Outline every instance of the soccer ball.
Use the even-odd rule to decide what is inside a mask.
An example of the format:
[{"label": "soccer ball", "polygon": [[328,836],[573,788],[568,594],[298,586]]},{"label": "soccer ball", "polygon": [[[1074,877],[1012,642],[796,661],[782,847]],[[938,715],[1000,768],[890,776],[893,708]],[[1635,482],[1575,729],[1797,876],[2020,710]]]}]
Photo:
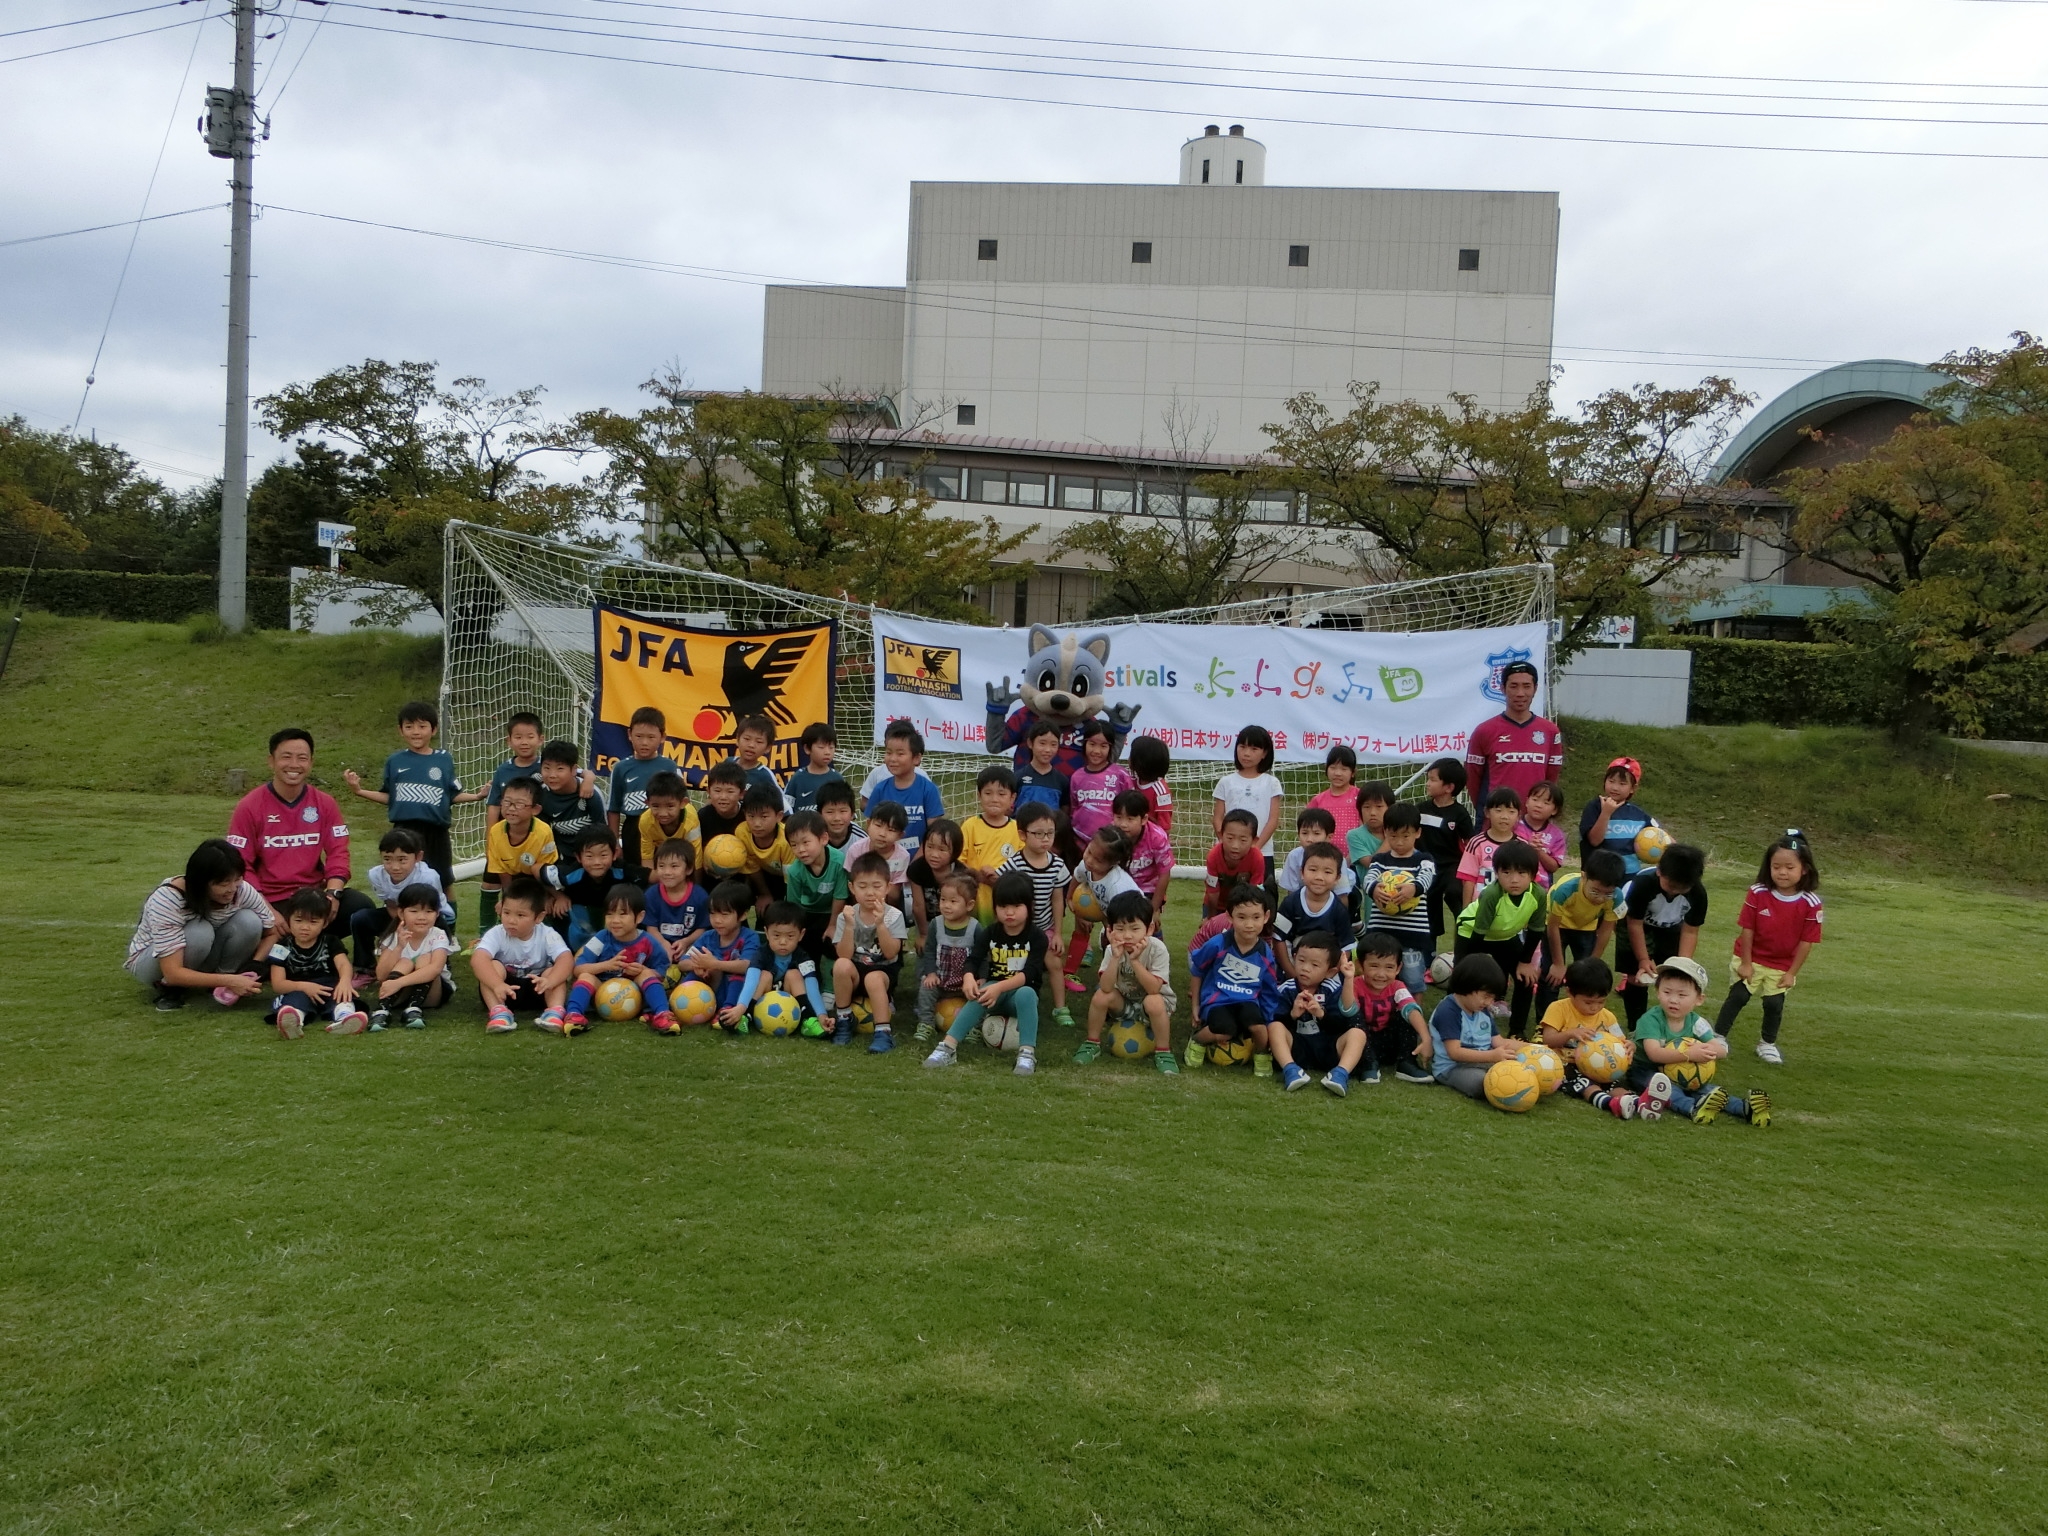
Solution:
[{"label": "soccer ball", "polygon": [[703,844],[702,861],[707,872],[720,876],[736,875],[742,871],[746,862],[745,849],[737,837],[729,833],[714,836]]},{"label": "soccer ball", "polygon": [[675,1013],[685,1024],[698,1025],[709,1023],[717,1013],[717,997],[712,988],[702,980],[693,978],[684,981],[677,987],[672,999]]},{"label": "soccer ball", "polygon": [[1014,1051],[1019,1048],[1020,1038],[1014,1018],[990,1012],[985,1014],[981,1024],[981,1032],[985,1043],[991,1050],[1004,1051]]},{"label": "soccer ball", "polygon": [[[1408,871],[1397,869],[1382,870],[1374,885],[1374,904],[1380,911],[1389,915],[1397,915],[1411,911],[1419,905],[1421,900],[1420,890]],[[1401,894],[1405,887],[1407,894]]]},{"label": "soccer ball", "polygon": [[935,1016],[939,1029],[943,1031],[950,1029],[960,1011],[965,1005],[965,999],[958,997],[943,997],[936,1003]]},{"label": "soccer ball", "polygon": [[594,995],[593,1010],[601,1019],[614,1022],[630,1020],[638,1016],[643,1008],[643,998],[639,986],[632,980],[622,977],[610,977],[601,982]]},{"label": "soccer ball", "polygon": [[785,1037],[795,1032],[800,1022],[801,1009],[796,997],[776,989],[767,993],[754,1005],[753,1014],[762,1034],[775,1038]]},{"label": "soccer ball", "polygon": [[1138,1058],[1151,1054],[1153,1047],[1151,1021],[1141,1008],[1128,1008],[1111,1022],[1106,1035],[1109,1053],[1124,1058]]},{"label": "soccer ball", "polygon": [[1650,825],[1637,832],[1633,845],[1636,857],[1644,866],[1655,866],[1661,859],[1664,852],[1674,841],[1672,835],[1662,827]]},{"label": "soccer ball", "polygon": [[1521,1047],[1516,1054],[1516,1059],[1535,1073],[1542,1091],[1546,1095],[1555,1092],[1562,1083],[1564,1072],[1563,1062],[1553,1049],[1539,1042],[1532,1042]]},{"label": "soccer ball", "polygon": [[1579,1045],[1576,1052],[1576,1064],[1583,1074],[1599,1084],[1609,1084],[1626,1071],[1632,1058],[1632,1048],[1619,1034],[1604,1031]]},{"label": "soccer ball", "polygon": [[1455,969],[1455,958],[1449,954],[1437,954],[1431,962],[1427,972],[1427,978],[1429,982],[1440,987],[1448,981]]},{"label": "soccer ball", "polygon": [[1714,1078],[1718,1063],[1715,1058],[1702,1061],[1677,1061],[1663,1064],[1661,1068],[1673,1082],[1688,1093],[1696,1093]]},{"label": "soccer ball", "polygon": [[1091,924],[1100,922],[1104,915],[1103,904],[1093,888],[1088,883],[1080,883],[1074,889],[1068,906],[1077,919]]},{"label": "soccer ball", "polygon": [[1522,1113],[1532,1109],[1542,1095],[1543,1090],[1535,1072],[1520,1060],[1510,1059],[1493,1063],[1486,1072],[1483,1085],[1486,1098],[1495,1108],[1514,1113]]},{"label": "soccer ball", "polygon": [[872,1034],[876,1028],[871,1004],[867,996],[861,995],[851,1004],[851,1011],[857,1034]]},{"label": "soccer ball", "polygon": [[1252,1042],[1247,1038],[1209,1046],[1209,1060],[1211,1064],[1226,1067],[1244,1064],[1250,1060],[1253,1054]]}]

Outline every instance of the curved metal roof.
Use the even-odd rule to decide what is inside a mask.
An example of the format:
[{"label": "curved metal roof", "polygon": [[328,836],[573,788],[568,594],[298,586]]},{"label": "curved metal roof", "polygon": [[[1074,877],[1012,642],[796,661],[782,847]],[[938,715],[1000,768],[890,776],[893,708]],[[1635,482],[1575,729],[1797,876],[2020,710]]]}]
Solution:
[{"label": "curved metal roof", "polygon": [[1956,382],[1954,378],[1919,364],[1895,359],[1872,359],[1837,365],[1806,377],[1769,402],[1742,429],[1715,462],[1715,480],[1749,479],[1743,471],[1754,464],[1772,465],[1793,445],[1802,431],[1823,425],[1861,406],[1887,400],[1925,406],[1934,389]]}]

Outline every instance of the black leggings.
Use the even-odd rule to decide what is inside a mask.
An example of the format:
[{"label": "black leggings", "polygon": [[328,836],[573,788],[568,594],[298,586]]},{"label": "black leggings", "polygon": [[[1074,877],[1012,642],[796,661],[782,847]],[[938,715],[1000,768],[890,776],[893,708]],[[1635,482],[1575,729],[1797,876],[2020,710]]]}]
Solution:
[{"label": "black leggings", "polygon": [[[1734,982],[1725,998],[1715,1022],[1716,1032],[1725,1038],[1730,1034],[1739,1015],[1754,996],[1746,984],[1738,980]],[[1776,1043],[1782,1023],[1786,994],[1781,992],[1761,999],[1762,1017],[1761,1039],[1767,1043]]]},{"label": "black leggings", "polygon": [[1217,1004],[1201,1017],[1199,1027],[1215,1035],[1228,1039],[1250,1039],[1252,1028],[1262,1026],[1267,1022],[1259,1005],[1250,1001]]}]

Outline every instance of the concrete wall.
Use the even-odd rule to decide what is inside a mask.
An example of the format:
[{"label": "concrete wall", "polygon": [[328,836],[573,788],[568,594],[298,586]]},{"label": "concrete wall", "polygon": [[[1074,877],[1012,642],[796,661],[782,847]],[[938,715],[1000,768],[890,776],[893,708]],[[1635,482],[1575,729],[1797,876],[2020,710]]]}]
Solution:
[{"label": "concrete wall", "polygon": [[902,288],[770,285],[766,290],[762,387],[766,392],[799,394],[839,384],[856,392],[895,395],[902,387],[905,292]]},{"label": "concrete wall", "polygon": [[[317,634],[339,634],[352,632],[361,627],[355,623],[366,611],[362,599],[398,590],[380,583],[362,583],[350,588],[328,589],[324,585],[330,573],[323,568],[291,568],[290,575],[293,596],[291,625],[294,629]],[[431,606],[423,606],[406,617],[397,627],[402,634],[433,635],[442,633],[444,627],[440,616]],[[298,598],[301,584],[314,577],[320,578],[324,588],[320,602],[313,608],[311,625],[301,623]]]},{"label": "concrete wall", "polygon": [[1684,650],[1649,650],[1598,648],[1583,652],[1556,672],[1549,695],[1552,714],[1649,726],[1675,726],[1687,723],[1692,652]]}]

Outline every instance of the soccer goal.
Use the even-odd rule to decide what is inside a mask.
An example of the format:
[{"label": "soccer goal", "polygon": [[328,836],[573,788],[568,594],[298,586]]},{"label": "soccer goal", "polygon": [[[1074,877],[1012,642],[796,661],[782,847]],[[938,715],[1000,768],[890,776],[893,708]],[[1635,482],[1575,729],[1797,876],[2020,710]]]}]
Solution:
[{"label": "soccer goal", "polygon": [[[449,525],[445,551],[444,607],[446,654],[442,688],[443,738],[464,783],[484,783],[502,758],[504,721],[514,711],[531,710],[543,718],[546,734],[589,746],[597,674],[592,605],[602,602],[673,623],[713,630],[778,630],[830,620],[839,626],[833,705],[841,773],[855,786],[880,759],[875,741],[873,607],[459,522]],[[1551,620],[1554,590],[1550,568],[1539,564],[1425,580],[1389,583],[1146,615],[1147,622],[1289,625],[1382,633],[1489,628]],[[1175,822],[1176,859],[1197,864],[1208,852],[1211,793],[1227,762],[1177,758],[1169,779],[1179,810]],[[932,751],[924,765],[951,806],[972,810],[974,775],[992,759],[984,753]],[[457,810],[456,844],[465,858],[482,853],[482,811],[474,805]],[[1295,765],[1281,771],[1291,797],[1322,788],[1320,771]]]}]

